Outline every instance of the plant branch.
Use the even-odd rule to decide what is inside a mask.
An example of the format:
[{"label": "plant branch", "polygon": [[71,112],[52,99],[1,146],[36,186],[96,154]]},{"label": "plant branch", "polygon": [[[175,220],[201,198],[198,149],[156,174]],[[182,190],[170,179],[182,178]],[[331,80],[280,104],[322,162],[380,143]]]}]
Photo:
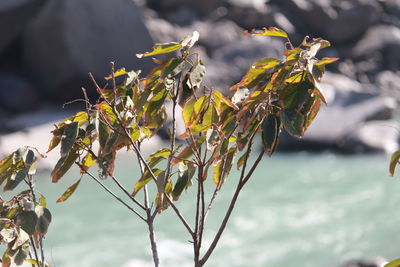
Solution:
[{"label": "plant branch", "polygon": [[[244,172],[242,168],[242,171],[241,178],[239,181],[234,194],[231,201],[227,211],[223,220],[216,235],[213,240],[209,248],[203,257],[200,261],[200,262],[203,266],[205,262],[206,262],[214,250],[225,228],[234,208],[240,192],[243,187],[252,175],[263,157],[265,151],[261,151],[258,157],[249,171],[245,177],[244,176]],[[245,168],[245,166],[242,167]]]},{"label": "plant branch", "polygon": [[141,219],[145,222],[147,223],[147,221],[143,216],[130,206],[124,201],[114,193],[99,180],[92,174],[86,170],[84,170],[82,165],[78,163],[76,163],[84,172],[86,174],[89,176],[105,190],[111,195],[118,201],[121,203],[135,214]]}]

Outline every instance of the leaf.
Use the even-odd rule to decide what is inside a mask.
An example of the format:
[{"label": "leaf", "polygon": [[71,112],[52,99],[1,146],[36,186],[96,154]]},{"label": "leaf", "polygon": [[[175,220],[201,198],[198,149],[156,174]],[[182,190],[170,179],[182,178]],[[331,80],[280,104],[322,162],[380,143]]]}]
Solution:
[{"label": "leaf", "polygon": [[394,174],[396,167],[399,162],[400,156],[400,150],[395,152],[394,152],[391,157],[390,163],[389,170],[391,176],[394,176]]},{"label": "leaf", "polygon": [[181,72],[184,66],[185,61],[183,59],[179,58],[174,58],[170,59],[163,69],[160,77],[162,79],[171,78],[175,76]]},{"label": "leaf", "polygon": [[106,179],[109,175],[113,175],[114,171],[115,164],[116,152],[115,150],[111,151],[111,152],[104,155],[99,155],[97,161],[99,168],[99,174],[101,179]]},{"label": "leaf", "polygon": [[[223,110],[221,106],[222,102],[223,103],[232,108],[235,110],[236,110],[240,109],[232,102],[218,91],[214,91],[213,93],[213,97],[218,110],[221,113]],[[239,90],[235,92],[235,96],[236,94]]]},{"label": "leaf", "polygon": [[19,213],[16,218],[16,224],[20,226],[28,235],[33,235],[34,231],[35,233],[36,226],[38,219],[37,214],[33,211],[23,211]]},{"label": "leaf", "polygon": [[256,30],[254,29],[250,32],[247,31],[247,29],[244,33],[245,35],[260,36],[272,36],[279,37],[288,38],[288,34],[284,31],[275,27],[270,27],[268,28],[264,28],[261,30]]},{"label": "leaf", "polygon": [[100,147],[103,148],[104,148],[109,137],[109,133],[108,126],[104,123],[100,117],[100,113],[98,111],[96,114],[95,122],[97,135],[98,135]]},{"label": "leaf", "polygon": [[181,87],[179,101],[179,105],[183,107],[189,98],[193,96],[194,92],[194,91],[189,84],[189,73],[187,73],[184,77],[182,81],[182,85]]},{"label": "leaf", "polygon": [[81,180],[80,178],[79,180],[69,187],[62,195],[62,196],[58,198],[56,202],[59,203],[63,202],[69,199],[69,198],[75,191],[79,185]]},{"label": "leaf", "polygon": [[184,159],[188,159],[189,157],[193,155],[194,152],[193,151],[199,148],[206,139],[206,135],[201,135],[203,136],[199,136],[195,141],[195,143],[192,143],[185,148],[172,160],[171,164],[174,165],[175,165],[180,162]]},{"label": "leaf", "polygon": [[184,106],[182,112],[182,114],[186,127],[188,127],[191,125],[192,119],[194,116],[194,104],[196,103],[196,99],[190,99]]},{"label": "leaf", "polygon": [[184,164],[186,163],[181,162],[178,168],[179,172],[177,181],[173,189],[172,194],[173,200],[176,201],[178,200],[180,196],[184,189],[185,189],[191,185],[191,180],[195,172],[196,168],[192,163]]},{"label": "leaf", "polygon": [[156,55],[168,53],[175,51],[183,47],[181,43],[171,42],[169,43],[158,43],[153,46],[152,51],[148,52],[143,53],[145,54],[136,54],[137,57],[140,58]]},{"label": "leaf", "polygon": [[61,139],[61,156],[64,156],[69,153],[75,142],[78,135],[78,129],[79,131],[78,122],[72,122],[74,123],[67,124],[65,127],[64,133]]},{"label": "leaf", "polygon": [[192,66],[188,73],[188,79],[186,83],[190,88],[199,87],[204,77],[206,70],[204,64],[202,60],[198,60],[194,66]]},{"label": "leaf", "polygon": [[270,156],[274,153],[278,144],[279,140],[280,125],[280,121],[279,118],[272,114],[269,114],[264,120],[262,126],[262,139],[264,147],[264,149],[268,154]]},{"label": "leaf", "polygon": [[310,95],[309,90],[314,88],[314,86],[310,83],[308,81],[304,81],[304,82],[293,84],[288,85],[283,91],[280,96],[280,100],[281,100],[283,108],[288,109],[298,110],[302,107],[305,102],[311,98]]},{"label": "leaf", "polygon": [[214,170],[214,182],[217,186],[218,190],[220,190],[225,182],[226,178],[228,175],[232,167],[234,159],[237,149],[236,147],[231,147],[228,151],[226,155],[215,165]]},{"label": "leaf", "polygon": [[22,265],[26,259],[29,254],[30,250],[30,247],[28,242],[27,242],[23,244],[18,248],[18,249],[16,253],[12,258],[12,261],[17,265]]},{"label": "leaf", "polygon": [[96,159],[92,153],[88,152],[82,160],[80,164],[81,164],[81,168],[80,173],[82,174],[86,172],[89,168],[95,164],[97,160]]},{"label": "leaf", "polygon": [[304,122],[304,116],[293,110],[285,109],[280,111],[280,118],[283,125],[285,129],[290,135],[300,137],[304,135],[304,126],[303,128]]},{"label": "leaf", "polygon": [[[140,190],[142,188],[150,181],[153,179],[152,175],[146,170],[142,176],[134,186],[134,189],[132,195],[135,196]],[[152,170],[153,174],[157,177],[162,173],[165,171],[155,168],[153,169]]]},{"label": "leaf", "polygon": [[398,259],[394,259],[396,260],[391,261],[383,266],[384,267],[400,267],[400,258]]},{"label": "leaf", "polygon": [[64,156],[59,159],[56,165],[51,173],[52,181],[54,183],[58,182],[60,178],[65,175],[66,172],[71,168],[75,161],[78,157],[78,153],[74,151],[70,151],[67,155]]},{"label": "leaf", "polygon": [[316,63],[314,65],[318,66],[327,65],[325,64],[330,64],[339,60],[341,58],[333,58],[329,57],[325,57],[321,59]]},{"label": "leaf", "polygon": [[128,73],[125,68],[121,68],[114,72],[114,74],[115,75],[110,74],[109,76],[105,77],[105,80],[109,80],[113,78],[113,76],[115,77],[114,78],[124,75],[128,74]]},{"label": "leaf", "polygon": [[243,102],[249,95],[249,89],[245,87],[241,87],[239,88],[238,88],[232,98],[232,103],[237,104]]},{"label": "leaf", "polygon": [[193,33],[192,34],[185,37],[180,43],[183,46],[181,47],[186,47],[190,48],[198,41],[199,37],[200,36],[198,31],[193,31]]},{"label": "leaf", "polygon": [[21,169],[23,170],[19,170],[15,171],[7,181],[7,182],[3,189],[5,191],[10,191],[16,188],[20,182],[22,182],[26,176],[28,172],[28,170],[26,169]]},{"label": "leaf", "polygon": [[0,161],[0,185],[6,180],[8,180],[11,176],[13,172],[11,168],[13,166],[13,162],[12,157],[13,159],[13,154],[10,154],[10,155],[6,157]]},{"label": "leaf", "polygon": [[[36,229],[37,230],[41,237],[43,237],[46,235],[47,231],[52,219],[52,216],[49,210],[46,208],[38,205],[38,206],[35,207],[35,212],[38,218]],[[58,199],[57,202],[59,202]]]}]

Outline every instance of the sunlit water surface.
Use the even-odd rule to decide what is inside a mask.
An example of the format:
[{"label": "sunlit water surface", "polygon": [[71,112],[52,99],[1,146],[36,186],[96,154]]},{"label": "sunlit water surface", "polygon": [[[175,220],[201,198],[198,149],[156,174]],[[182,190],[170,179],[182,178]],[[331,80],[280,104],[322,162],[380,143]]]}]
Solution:
[{"label": "sunlit water surface", "polygon": [[[240,196],[239,203],[217,248],[206,266],[268,266],[335,267],[351,258],[382,256],[389,259],[400,256],[400,193],[400,179],[389,178],[387,169],[388,157],[383,155],[350,157],[327,154],[279,154],[271,158],[265,158]],[[146,225],[102,190],[89,178],[84,178],[76,193],[65,203],[55,205],[55,201],[65,189],[79,178],[78,171],[72,171],[58,184],[49,184],[49,173],[39,175],[39,188],[46,196],[53,215],[53,221],[45,243],[49,262],[56,267],[133,267],[152,266],[146,229]],[[172,211],[168,210],[156,218],[156,230],[162,266],[193,266],[191,258],[192,250],[188,235]],[[223,212],[233,191],[239,173],[233,172],[220,194],[208,220],[205,238],[206,244],[210,242],[223,216]],[[138,175],[137,165],[123,158],[118,165],[116,174],[131,192]],[[194,215],[194,186],[181,197],[178,206],[190,222]],[[107,184],[112,188],[111,182],[107,180]],[[207,183],[212,186],[210,178]]]}]

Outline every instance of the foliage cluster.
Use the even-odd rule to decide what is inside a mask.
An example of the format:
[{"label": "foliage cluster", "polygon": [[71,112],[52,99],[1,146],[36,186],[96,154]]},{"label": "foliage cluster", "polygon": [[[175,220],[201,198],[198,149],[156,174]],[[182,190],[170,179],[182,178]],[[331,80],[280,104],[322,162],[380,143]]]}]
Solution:
[{"label": "foliage cluster", "polygon": [[[57,183],[73,165],[78,166],[81,174],[88,176],[144,222],[148,228],[154,264],[158,266],[159,262],[153,222],[163,210],[171,207],[186,230],[193,244],[194,266],[203,266],[215,248],[226,226],[241,190],[251,177],[266,152],[270,157],[276,150],[282,128],[294,136],[301,137],[314,119],[325,99],[319,84],[326,65],[337,60],[336,58],[316,58],[317,51],[330,45],[327,40],[305,38],[298,47],[294,47],[284,31],[271,27],[244,33],[251,36],[273,36],[285,39],[288,48],[281,59],[266,57],[255,61],[241,80],[230,88],[231,93],[227,96],[203,83],[206,69],[199,55],[190,51],[200,36],[196,32],[179,42],[156,44],[151,51],[136,55],[140,58],[163,55],[158,59],[153,59],[156,65],[146,76],[142,76],[140,71],[115,70],[113,62],[106,85],[101,85],[91,76],[95,87],[100,96],[96,104],[91,104],[85,96],[86,109],[64,120],[55,126],[48,151],[60,146],[60,158],[51,173],[52,181]],[[201,250],[206,219],[219,192],[226,182],[230,172],[234,166],[240,171],[235,191],[216,234],[210,246]],[[139,162],[141,175],[128,191],[114,174],[116,155],[120,149],[131,150]],[[168,129],[170,140],[169,144],[145,158],[141,149],[141,143],[154,137],[161,128]],[[191,187],[195,187],[194,225],[190,225],[176,205],[182,193]],[[129,202],[124,201],[104,184],[103,179],[111,179],[120,189],[119,194],[128,196]],[[185,131],[178,134],[176,125],[178,105],[182,108],[182,115],[185,125]],[[81,181],[82,175],[57,201],[66,201],[75,191]],[[206,199],[204,183],[211,179],[215,183],[211,199]],[[263,147],[256,157],[251,156],[259,132]],[[20,181],[7,174],[1,174],[15,186]],[[10,222],[19,231],[24,228],[11,217]],[[3,171],[7,163],[7,158],[0,163],[0,173],[8,173]],[[155,186],[155,195],[150,196],[148,186]],[[44,206],[31,199],[34,194],[30,191],[30,200],[38,207]],[[19,217],[27,212],[22,207],[16,213]],[[91,167],[98,166],[98,175],[91,172]],[[26,216],[22,219],[32,225],[32,220]],[[27,232],[34,236],[43,232]],[[12,250],[18,248],[11,245]],[[6,254],[12,254],[10,249]]]}]

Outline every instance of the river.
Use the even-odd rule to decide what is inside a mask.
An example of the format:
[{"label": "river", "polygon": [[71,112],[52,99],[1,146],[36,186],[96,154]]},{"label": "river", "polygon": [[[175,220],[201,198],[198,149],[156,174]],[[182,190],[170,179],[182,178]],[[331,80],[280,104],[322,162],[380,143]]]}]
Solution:
[{"label": "river", "polygon": [[[344,262],[353,258],[382,256],[389,259],[400,257],[400,237],[399,233],[400,217],[400,178],[390,178],[388,174],[388,156],[380,155],[343,156],[326,153],[318,154],[294,153],[290,154],[278,154],[271,158],[266,157],[240,196],[239,203],[217,248],[206,266],[264,266],[338,267]],[[72,171],[58,184],[49,184],[49,173],[43,173],[38,176],[38,187],[47,197],[48,205],[54,216],[45,244],[48,261],[55,267],[132,267],[152,266],[146,229],[146,225],[103,191],[89,178],[84,178],[75,194],[65,203],[55,204],[55,200],[62,194],[65,189],[79,178],[78,171]],[[167,267],[184,266],[193,266],[191,258],[192,248],[184,228],[169,209],[157,217],[155,226],[162,265]],[[232,193],[238,173],[233,172],[217,199],[217,203],[211,212],[206,228],[205,243],[209,243],[223,216],[223,212]],[[138,174],[137,165],[124,158],[118,162],[116,176],[131,190]],[[194,214],[194,186],[181,196],[177,205],[190,222]],[[209,190],[212,180],[207,180]],[[106,180],[110,187],[115,188]]]}]

